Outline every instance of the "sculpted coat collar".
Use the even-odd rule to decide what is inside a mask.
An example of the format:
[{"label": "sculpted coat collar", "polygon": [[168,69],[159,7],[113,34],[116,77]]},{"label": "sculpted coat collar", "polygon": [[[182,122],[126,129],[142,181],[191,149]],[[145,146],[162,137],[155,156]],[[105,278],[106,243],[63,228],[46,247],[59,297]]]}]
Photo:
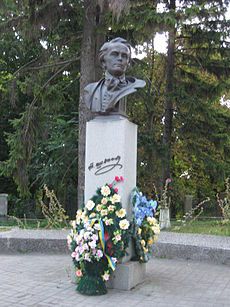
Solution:
[{"label": "sculpted coat collar", "polygon": [[104,83],[108,90],[110,91],[114,91],[118,90],[123,87],[127,85],[127,84],[126,80],[125,75],[123,75],[119,77],[112,76],[109,72],[106,71],[105,74],[105,81]]},{"label": "sculpted coat collar", "polygon": [[109,80],[111,79],[107,75],[107,79],[104,78],[97,82],[89,84],[85,87],[83,97],[84,95],[84,100],[87,106],[91,111],[95,113],[106,114],[110,112],[115,106],[118,101],[122,98],[128,95],[137,91],[137,88],[145,87],[145,81],[137,79],[132,77],[128,77],[120,79],[112,77],[113,78],[119,80],[119,83],[114,86],[111,91],[106,85],[106,83],[112,84],[110,83],[114,81]]}]

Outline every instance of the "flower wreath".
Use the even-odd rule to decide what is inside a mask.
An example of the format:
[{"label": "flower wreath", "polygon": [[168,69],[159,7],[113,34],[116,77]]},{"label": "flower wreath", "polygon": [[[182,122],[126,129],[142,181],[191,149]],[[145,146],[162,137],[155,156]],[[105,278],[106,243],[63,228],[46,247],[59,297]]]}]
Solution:
[{"label": "flower wreath", "polygon": [[107,292],[105,283],[109,278],[111,274],[115,269],[117,261],[125,255],[130,237],[130,224],[126,217],[126,210],[122,208],[121,202],[121,198],[115,185],[118,182],[123,181],[123,177],[116,176],[112,184],[106,184],[97,190],[95,195],[87,202],[83,210],[78,210],[76,216],[76,220],[72,222],[72,230],[68,237],[68,244],[72,254],[71,254],[76,271],[77,283],[77,289],[81,294],[93,295],[104,294]]},{"label": "flower wreath", "polygon": [[153,243],[155,243],[160,232],[160,228],[157,220],[154,216],[156,215],[157,205],[157,201],[149,200],[144,196],[142,194],[137,188],[133,192],[132,198],[134,218],[133,219],[133,235],[136,254],[140,262],[147,262],[151,256],[152,248]]}]

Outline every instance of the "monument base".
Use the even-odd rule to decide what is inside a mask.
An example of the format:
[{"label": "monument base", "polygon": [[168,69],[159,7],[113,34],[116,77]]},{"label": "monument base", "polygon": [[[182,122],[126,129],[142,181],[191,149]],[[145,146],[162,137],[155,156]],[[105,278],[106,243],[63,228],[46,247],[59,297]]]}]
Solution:
[{"label": "monument base", "polygon": [[112,289],[125,290],[129,290],[133,288],[144,281],[146,276],[146,264],[140,263],[137,261],[129,261],[129,262],[118,264],[115,271],[111,276],[109,281],[106,283],[107,287],[108,288]]}]

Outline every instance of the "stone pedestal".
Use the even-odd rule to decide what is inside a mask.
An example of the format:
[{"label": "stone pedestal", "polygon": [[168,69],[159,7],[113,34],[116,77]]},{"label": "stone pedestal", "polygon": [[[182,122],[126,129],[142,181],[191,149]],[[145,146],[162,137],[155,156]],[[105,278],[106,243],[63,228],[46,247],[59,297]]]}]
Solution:
[{"label": "stone pedestal", "polygon": [[130,195],[133,188],[136,187],[137,140],[137,126],[129,121],[126,117],[116,115],[108,116],[99,116],[87,123],[86,132],[86,149],[85,172],[85,203],[95,194],[97,188],[100,187],[106,183],[110,184],[114,180],[115,176],[124,176],[124,183],[117,184],[123,208],[127,209],[127,215],[130,219],[132,212],[132,207],[130,204]]},{"label": "stone pedestal", "polygon": [[170,220],[170,212],[169,208],[163,208],[165,209],[160,209],[160,214],[159,221],[160,229],[166,229],[171,227]]},{"label": "stone pedestal", "polygon": [[[123,208],[127,210],[127,219],[132,220],[132,205],[130,200],[131,192],[136,186],[137,148],[137,126],[129,121],[127,118],[119,115],[111,115],[107,116],[98,116],[93,120],[88,122],[86,128],[86,149],[85,172],[85,204],[95,193],[97,188],[107,183],[111,184],[116,176],[124,176],[124,183],[119,183],[115,186],[118,188]],[[125,290],[129,290],[138,284],[144,281],[145,273],[146,269],[145,265],[135,262],[129,261],[135,253],[131,242],[128,251],[128,255],[122,259],[122,264],[117,265],[115,272],[113,273],[107,287]]]},{"label": "stone pedestal", "polygon": [[184,208],[184,212],[185,214],[191,211],[192,210],[193,196],[194,195],[185,195]]},{"label": "stone pedestal", "polygon": [[146,274],[146,264],[140,263],[136,261],[129,261],[129,262],[118,264],[115,271],[112,275],[110,279],[107,283],[107,287],[110,288],[122,290],[129,290],[141,283],[144,282]]},{"label": "stone pedestal", "polygon": [[8,203],[7,196],[8,198],[8,194],[0,194],[0,216],[7,216]]}]

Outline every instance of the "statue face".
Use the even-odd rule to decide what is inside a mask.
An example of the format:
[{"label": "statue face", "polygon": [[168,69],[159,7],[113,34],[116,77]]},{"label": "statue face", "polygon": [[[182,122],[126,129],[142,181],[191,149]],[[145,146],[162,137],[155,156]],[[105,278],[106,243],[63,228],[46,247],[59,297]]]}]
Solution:
[{"label": "statue face", "polygon": [[112,75],[118,77],[124,74],[128,66],[130,57],[130,52],[128,48],[124,44],[118,43],[112,43],[105,55],[104,56],[104,61],[105,69]]}]

